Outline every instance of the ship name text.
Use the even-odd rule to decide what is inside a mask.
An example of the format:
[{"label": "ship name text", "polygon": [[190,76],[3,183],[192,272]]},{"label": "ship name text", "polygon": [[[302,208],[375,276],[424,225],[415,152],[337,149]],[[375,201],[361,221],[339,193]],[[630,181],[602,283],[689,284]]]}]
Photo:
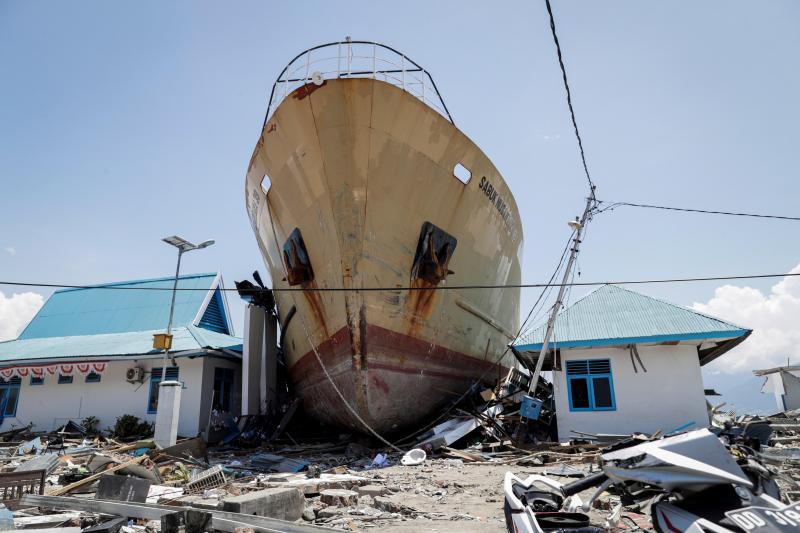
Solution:
[{"label": "ship name text", "polygon": [[514,227],[514,218],[508,205],[498,192],[485,176],[480,179],[479,188],[486,196],[490,202],[496,209],[499,214],[504,221],[511,234],[512,240],[516,241],[517,233]]}]

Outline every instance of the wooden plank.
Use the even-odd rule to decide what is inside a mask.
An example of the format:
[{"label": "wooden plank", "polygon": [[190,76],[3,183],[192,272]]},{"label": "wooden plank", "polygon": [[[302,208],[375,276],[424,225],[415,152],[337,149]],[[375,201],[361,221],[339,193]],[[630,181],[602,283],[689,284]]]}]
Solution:
[{"label": "wooden plank", "polygon": [[487,460],[479,454],[474,454],[465,452],[461,450],[454,449],[447,447],[442,448],[446,454],[468,461],[473,462],[484,462]]},{"label": "wooden plank", "polygon": [[270,440],[275,440],[281,436],[299,407],[303,401],[299,398],[295,398],[293,402],[292,402],[276,428],[271,436]]},{"label": "wooden plank", "polygon": [[149,451],[148,455],[152,457],[155,462],[162,462],[170,459],[187,460],[187,455],[199,460],[204,460],[207,456],[207,445],[200,436],[195,438],[189,439],[181,441],[174,445],[160,450],[156,449]]},{"label": "wooden plank", "polygon": [[90,483],[98,479],[102,476],[106,474],[112,473],[130,466],[141,463],[148,456],[144,455],[123,463],[119,464],[113,467],[73,483],[51,492],[51,496],[58,496],[67,493],[88,483]]},{"label": "wooden plank", "polygon": [[152,449],[156,447],[155,442],[151,439],[145,439],[132,443],[108,450],[113,453],[123,453],[129,451],[135,450],[141,448],[145,448]]}]

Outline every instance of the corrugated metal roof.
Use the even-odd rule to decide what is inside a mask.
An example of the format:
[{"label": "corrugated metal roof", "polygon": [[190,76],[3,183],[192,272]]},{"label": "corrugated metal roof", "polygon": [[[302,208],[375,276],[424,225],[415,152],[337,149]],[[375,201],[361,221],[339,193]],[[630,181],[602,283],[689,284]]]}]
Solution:
[{"label": "corrugated metal roof", "polygon": [[[550,346],[567,347],[592,346],[679,340],[727,339],[740,337],[748,334],[749,330],[724,321],[613,285],[605,285],[577,301],[558,315]],[[525,335],[514,347],[519,350],[541,350],[546,327],[546,322]]]},{"label": "corrugated metal roof", "polygon": [[[61,359],[95,357],[99,358],[154,354],[164,353],[153,349],[153,333],[164,333],[163,327],[156,330],[79,336],[51,337],[0,342],[0,366],[43,359]],[[237,352],[242,352],[242,339],[189,325],[173,329],[173,338],[172,353],[198,351],[205,349],[225,349]]]},{"label": "corrugated metal roof", "polygon": [[[166,328],[172,294],[171,290],[146,290],[157,288],[172,289],[174,276],[156,279],[130,281],[100,285],[89,288],[57,290],[47,301],[31,322],[19,336],[19,340],[148,331]],[[177,291],[176,298],[173,325],[177,327],[191,325],[218,274],[209,273],[179,276],[178,289],[201,289]],[[145,290],[125,289],[105,289],[101,287],[124,287],[137,287]]]}]

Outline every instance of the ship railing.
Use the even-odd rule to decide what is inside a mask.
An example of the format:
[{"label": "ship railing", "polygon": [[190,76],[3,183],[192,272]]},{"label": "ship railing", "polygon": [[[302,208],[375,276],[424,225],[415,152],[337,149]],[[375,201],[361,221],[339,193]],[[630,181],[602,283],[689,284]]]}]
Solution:
[{"label": "ship railing", "polygon": [[329,43],[313,47],[297,55],[283,70],[273,85],[266,115],[264,121],[264,126],[281,102],[296,89],[310,83],[320,84],[326,79],[359,78],[371,78],[390,83],[416,97],[454,124],[452,117],[433,80],[428,71],[399,51],[379,43],[368,41],[354,41],[347,37],[346,41]]}]

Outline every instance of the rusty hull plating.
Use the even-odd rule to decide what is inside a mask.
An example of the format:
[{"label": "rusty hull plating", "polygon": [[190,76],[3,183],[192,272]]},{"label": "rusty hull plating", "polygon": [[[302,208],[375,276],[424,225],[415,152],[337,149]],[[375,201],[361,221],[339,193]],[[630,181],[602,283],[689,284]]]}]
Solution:
[{"label": "rusty hull plating", "polygon": [[[519,326],[519,289],[434,290],[441,285],[519,284],[522,228],[515,202],[501,175],[484,154],[445,117],[403,89],[373,78],[329,79],[320,85],[300,87],[283,100],[266,122],[251,159],[246,181],[246,202],[250,219],[275,287],[303,287],[306,292],[277,292],[275,296],[282,324],[293,306],[297,313],[282,336],[292,380],[308,411],[320,420],[364,430],[341,401],[321,368],[314,349],[350,405],[378,432],[389,432],[416,424],[459,395],[485,372],[487,381],[497,378],[497,365],[511,366],[511,354],[498,361]],[[457,163],[469,169],[472,177],[465,183],[453,175]],[[386,290],[324,292],[313,289],[382,287]]]}]

